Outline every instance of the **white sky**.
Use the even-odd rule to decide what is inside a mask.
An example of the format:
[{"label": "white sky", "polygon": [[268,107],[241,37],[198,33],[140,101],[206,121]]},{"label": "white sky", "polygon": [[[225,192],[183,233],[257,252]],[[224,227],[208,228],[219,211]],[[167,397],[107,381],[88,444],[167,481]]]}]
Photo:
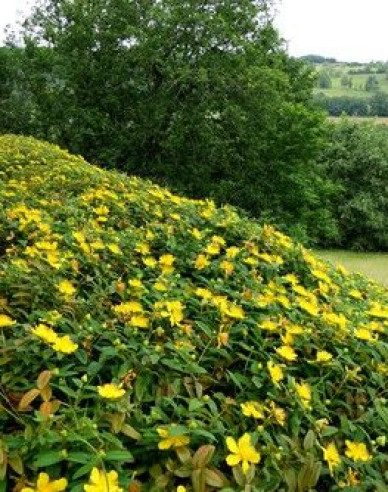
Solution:
[{"label": "white sky", "polygon": [[[381,60],[388,61],[388,0],[323,0],[276,0],[278,13],[276,24],[282,36],[287,40],[290,53],[296,56],[307,54],[319,54],[332,57],[346,61],[360,61]],[[0,40],[4,28],[8,23],[12,24],[21,19],[20,11],[28,11],[28,6],[34,0],[0,0]]]},{"label": "white sky", "polygon": [[292,55],[299,56],[305,54],[317,54],[334,57],[341,61],[362,61],[381,60],[388,61],[388,0],[277,0],[278,17],[276,24],[281,34],[288,42],[289,51]]},{"label": "white sky", "polygon": [[0,0],[0,41],[4,40],[4,28],[9,24],[14,25],[15,23],[24,19],[23,12],[25,13],[29,11],[29,5],[33,4],[33,0]]}]

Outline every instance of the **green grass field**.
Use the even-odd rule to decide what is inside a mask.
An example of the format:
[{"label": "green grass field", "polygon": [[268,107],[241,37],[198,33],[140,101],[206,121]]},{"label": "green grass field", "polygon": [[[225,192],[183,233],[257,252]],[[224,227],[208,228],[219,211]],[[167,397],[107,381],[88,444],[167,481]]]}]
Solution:
[{"label": "green grass field", "polygon": [[[315,93],[322,93],[328,96],[335,97],[342,96],[355,97],[368,97],[372,95],[372,93],[365,91],[365,83],[370,74],[349,74],[348,71],[355,68],[345,64],[326,64],[324,65],[316,66],[316,71],[325,71],[330,75],[332,86],[330,89],[315,88]],[[371,71],[370,75],[375,75],[379,84],[379,90],[388,94],[388,79],[386,74],[373,74]],[[341,86],[341,79],[344,75],[348,75],[352,80],[352,87],[350,88]]]},{"label": "green grass field", "polygon": [[336,264],[341,264],[351,272],[361,273],[378,282],[388,287],[388,253],[362,253],[339,250],[322,250],[317,252],[318,255],[324,259]]},{"label": "green grass field", "polygon": [[[388,118],[386,117],[364,117],[350,116],[346,116],[346,119],[349,120],[359,123],[366,122],[371,122],[376,124],[387,125],[388,125]],[[341,121],[343,119],[340,117],[328,116],[328,120],[336,123]]]}]

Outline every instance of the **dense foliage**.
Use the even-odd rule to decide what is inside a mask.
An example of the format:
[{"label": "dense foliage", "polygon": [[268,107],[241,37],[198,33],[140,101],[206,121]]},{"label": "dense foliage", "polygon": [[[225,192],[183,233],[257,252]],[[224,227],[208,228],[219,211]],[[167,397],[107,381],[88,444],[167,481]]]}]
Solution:
[{"label": "dense foliage", "polygon": [[[321,161],[324,173],[334,186],[334,192],[328,205],[331,210],[330,214],[335,218],[339,234],[335,240],[334,245],[347,248],[366,250],[388,250],[388,128],[384,125],[369,123],[353,122],[345,119],[338,123],[333,123],[330,128],[329,137],[331,143],[322,154]],[[327,238],[322,238],[323,244],[334,244]]]},{"label": "dense foliage", "polygon": [[[358,97],[342,95],[337,96],[333,96],[322,93],[316,94],[315,99],[331,116],[341,116],[345,115],[350,116],[357,116],[362,117],[369,116],[388,117],[388,94],[381,91],[377,91],[371,96],[358,96]],[[331,86],[326,79],[324,82],[326,88]]]},{"label": "dense foliage", "polygon": [[[314,108],[311,96],[314,83],[312,69],[288,56],[271,24],[268,1],[238,0],[187,1],[175,0],[137,2],[132,0],[67,1],[48,0],[41,2],[25,31],[26,45],[17,76],[12,77],[13,91],[0,104],[0,131],[29,134],[60,144],[93,162],[152,179],[192,197],[211,197],[219,203],[229,203],[243,207],[257,217],[269,217],[285,228],[294,227],[302,236],[323,222],[319,210],[322,184],[314,168],[314,159],[322,144],[322,115]],[[8,56],[20,57],[20,48],[9,48]]]},{"label": "dense foliage", "polygon": [[312,490],[385,491],[388,478],[388,407],[386,399],[388,291],[325,263],[271,227],[260,227],[228,207],[216,208],[212,202],[183,199],[145,181],[97,168],[53,146],[26,138],[4,136],[0,138],[0,215],[1,233],[0,294],[0,489],[6,491],[161,491],[305,491]]}]

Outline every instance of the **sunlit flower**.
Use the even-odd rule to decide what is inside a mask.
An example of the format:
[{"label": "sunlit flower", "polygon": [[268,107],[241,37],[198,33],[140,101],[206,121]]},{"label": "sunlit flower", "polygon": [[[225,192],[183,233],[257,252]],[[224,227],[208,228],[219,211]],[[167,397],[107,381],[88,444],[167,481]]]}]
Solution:
[{"label": "sunlit flower", "polygon": [[259,403],[254,401],[250,401],[241,404],[241,407],[243,415],[249,417],[253,417],[257,419],[263,419],[264,417],[263,406]]},{"label": "sunlit flower", "polygon": [[161,439],[158,444],[159,449],[163,450],[167,450],[171,448],[177,448],[185,446],[189,444],[190,440],[189,436],[185,435],[181,433],[180,429],[173,425],[168,428],[162,427],[157,428],[157,433]]},{"label": "sunlit flower", "polygon": [[163,254],[159,259],[159,264],[164,274],[169,274],[173,272],[174,271],[174,267],[173,265],[175,261],[175,257],[171,254]]},{"label": "sunlit flower", "polygon": [[358,442],[353,442],[348,440],[344,440],[347,447],[345,453],[348,458],[352,459],[357,462],[357,461],[361,461],[366,462],[370,460],[371,456],[365,444]]},{"label": "sunlit flower", "polygon": [[251,464],[257,464],[261,461],[261,456],[259,452],[255,449],[251,442],[251,437],[247,432],[237,441],[231,437],[226,437],[226,443],[229,450],[232,454],[230,454],[226,457],[226,461],[229,466],[235,466],[242,462],[242,469],[245,474],[247,473],[249,469]]},{"label": "sunlit flower", "polygon": [[118,481],[118,473],[114,470],[107,473],[104,471],[97,468],[93,468],[91,472],[88,484],[84,484],[84,492],[123,492],[123,488],[120,487]]},{"label": "sunlit flower", "polygon": [[113,383],[107,383],[105,384],[97,387],[99,395],[103,398],[108,399],[115,400],[120,398],[125,395],[125,390],[122,388]]},{"label": "sunlit flower", "polygon": [[72,341],[69,335],[66,335],[61,337],[57,337],[55,341],[53,343],[52,348],[57,352],[59,352],[67,354],[71,354],[72,353],[78,349],[78,345]]},{"label": "sunlit flower", "polygon": [[20,492],[61,492],[66,490],[68,482],[67,482],[66,478],[63,478],[56,480],[51,481],[49,475],[46,473],[40,473],[37,480],[35,487],[23,487]]},{"label": "sunlit flower", "polygon": [[310,405],[310,403],[312,398],[311,389],[308,383],[302,382],[304,383],[295,383],[295,388],[297,393],[299,397],[302,401],[302,403],[307,409]]},{"label": "sunlit flower", "polygon": [[5,314],[0,314],[0,328],[3,328],[12,326],[16,324],[16,321],[14,320],[9,316]]},{"label": "sunlit flower", "polygon": [[58,336],[56,332],[50,327],[44,324],[39,324],[30,331],[43,340],[47,343],[55,343],[58,338]]},{"label": "sunlit flower", "polygon": [[354,333],[356,337],[357,338],[364,341],[372,341],[375,339],[370,330],[360,327],[362,328],[357,328],[354,332]]},{"label": "sunlit flower", "polygon": [[199,255],[198,255],[195,261],[194,266],[197,270],[201,270],[205,268],[210,265],[210,262],[206,256],[202,254],[201,254]]},{"label": "sunlit flower", "polygon": [[233,273],[234,269],[234,264],[229,261],[225,260],[221,262],[220,267],[221,271],[227,276],[231,275]]},{"label": "sunlit flower", "polygon": [[300,308],[305,311],[312,316],[316,317],[319,313],[319,308],[316,303],[299,297],[298,302]]},{"label": "sunlit flower", "polygon": [[64,296],[66,297],[70,297],[74,295],[76,293],[76,289],[75,288],[71,282],[67,280],[62,280],[57,286],[58,291]]},{"label": "sunlit flower", "polygon": [[322,363],[328,362],[333,358],[332,354],[328,352],[323,350],[324,351],[317,351],[316,358],[316,362],[324,362]]},{"label": "sunlit flower", "polygon": [[276,348],[276,350],[277,354],[288,361],[295,361],[298,357],[296,353],[292,347],[291,346],[283,345],[283,346]]},{"label": "sunlit flower", "polygon": [[278,386],[279,382],[283,380],[284,378],[284,374],[281,366],[273,363],[272,361],[268,361],[267,366],[268,370],[273,383],[277,386]]},{"label": "sunlit flower", "polygon": [[338,467],[341,463],[341,459],[335,444],[334,442],[330,442],[326,447],[323,447],[323,457],[324,459],[328,464],[331,475],[333,471],[333,468]]}]

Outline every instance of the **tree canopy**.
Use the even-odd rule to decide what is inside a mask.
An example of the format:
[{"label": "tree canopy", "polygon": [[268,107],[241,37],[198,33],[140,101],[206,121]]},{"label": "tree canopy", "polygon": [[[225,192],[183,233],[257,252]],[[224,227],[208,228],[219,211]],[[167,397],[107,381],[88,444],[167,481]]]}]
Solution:
[{"label": "tree canopy", "polygon": [[147,177],[194,197],[210,196],[220,203],[227,202],[243,207],[258,217],[268,217],[282,225],[302,222],[302,230],[315,225],[321,187],[311,164],[321,145],[322,116],[312,104],[313,72],[303,62],[289,57],[272,23],[270,2],[246,0],[166,0],[162,1],[108,0],[46,0],[37,4],[23,31],[26,46],[24,68],[27,75],[18,81],[33,103],[33,108],[27,108],[27,118],[39,121],[34,130],[8,126],[4,130],[31,134],[63,145],[94,162]]}]

